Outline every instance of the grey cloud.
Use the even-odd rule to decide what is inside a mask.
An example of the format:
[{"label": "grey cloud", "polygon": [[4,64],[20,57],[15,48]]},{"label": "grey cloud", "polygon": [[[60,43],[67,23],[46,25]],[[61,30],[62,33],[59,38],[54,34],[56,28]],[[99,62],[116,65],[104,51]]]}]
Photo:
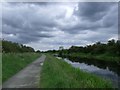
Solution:
[{"label": "grey cloud", "polygon": [[98,29],[96,28],[100,28],[103,27],[99,24],[95,23],[90,23],[86,22],[81,24],[78,23],[77,25],[70,27],[63,27],[62,29],[70,33],[76,34],[76,33],[87,30],[94,30],[94,31]]},{"label": "grey cloud", "polygon": [[84,18],[82,19],[86,19],[94,22],[95,21],[102,19],[111,8],[115,3],[105,2],[85,2],[83,3],[79,3],[78,7],[78,11],[75,11],[76,14],[82,17]]},{"label": "grey cloud", "polygon": [[29,29],[34,30],[39,29],[44,26],[47,27],[54,27],[55,25],[55,23],[52,19],[52,18],[47,17],[46,19],[46,17],[42,15],[38,15],[38,14],[33,11],[35,10],[31,10],[27,9],[28,10],[22,10],[24,11],[19,10],[19,11],[14,10],[12,11],[13,10],[9,11],[3,11],[3,18],[2,19],[4,25],[4,23],[16,28],[26,29],[26,30],[28,29],[31,30]]},{"label": "grey cloud", "polygon": [[[13,36],[7,38],[9,40],[10,39],[15,42],[23,43],[23,44],[29,43],[29,42],[35,42],[35,41],[39,41],[40,39],[42,39],[42,38],[50,38],[54,36],[47,34],[40,33],[36,31],[31,31],[32,32],[22,31],[21,29],[20,31],[17,31],[13,27],[12,30],[9,29],[9,31],[6,30],[6,31],[4,30],[4,31],[2,31],[2,33],[5,33],[3,34],[3,38],[5,38],[6,39],[4,35],[5,34],[8,36],[12,34]],[[13,39],[14,37],[17,37],[17,39]],[[15,36],[13,37],[13,36]],[[4,29],[4,28],[3,28]],[[8,28],[7,29],[8,29]]]},{"label": "grey cloud", "polygon": [[44,6],[48,4],[48,2],[8,2],[8,4],[16,6],[24,4],[25,5],[26,3],[26,5],[28,4],[31,5],[29,4],[33,5],[37,5]]},{"label": "grey cloud", "polygon": [[[2,20],[2,28],[3,38],[13,41],[25,44],[29,44],[29,46],[32,41],[32,47],[36,47],[35,45],[37,45],[42,44],[36,48],[40,48],[41,50],[46,49],[59,47],[57,46],[61,45],[65,46],[78,45],[84,45],[98,41],[106,41],[110,38],[117,35],[117,29],[118,21],[117,23],[118,17],[118,12],[117,3],[89,3],[81,3],[81,1],[78,5],[78,10],[74,10],[74,11],[70,18],[68,16],[66,19],[66,15],[70,14],[72,9],[74,5],[73,6],[69,5],[71,3],[40,3],[35,3],[31,2],[33,3],[11,3],[7,4],[3,7]],[[40,46],[44,45],[42,49],[41,47],[43,46]]]},{"label": "grey cloud", "polygon": [[105,42],[107,38],[107,40],[113,35],[106,35],[108,34],[101,33],[101,34],[90,36],[92,37],[87,37],[84,39],[82,40],[86,40],[89,41],[93,43],[100,41]]},{"label": "grey cloud", "polygon": [[105,17],[103,19],[103,26],[106,27],[115,26],[113,27],[118,27],[118,6],[119,5],[115,4]]},{"label": "grey cloud", "polygon": [[[40,40],[42,38],[49,38],[54,36],[51,35],[42,33],[38,30],[31,31],[19,29],[12,27],[4,25],[3,24],[3,28],[2,33],[4,33],[3,36],[4,39],[4,34],[7,35],[13,34],[16,38],[17,37],[16,41],[14,38],[13,41],[23,43],[25,43],[23,44],[27,43]],[[12,40],[13,37],[9,37],[9,40],[11,38]]]},{"label": "grey cloud", "polygon": [[[101,2],[97,3],[99,2],[94,3],[96,2],[82,3],[80,2],[78,6],[79,6],[78,10],[74,12],[74,14],[79,20],[79,22],[77,24],[73,25],[69,25],[65,27],[60,27],[62,30],[67,32],[75,34],[82,31],[87,30],[96,31],[101,29],[101,32],[104,28],[104,30],[108,28],[112,28],[113,30],[111,31],[116,32],[118,25],[118,4],[116,3]],[[104,15],[100,16],[101,14],[99,13],[104,13]]]},{"label": "grey cloud", "polygon": [[[11,3],[9,7],[11,9],[3,9],[2,18],[2,29],[3,37],[4,39],[4,34],[9,36],[9,34],[12,34],[18,38],[15,40],[11,38],[13,37],[9,37],[14,41],[17,41],[21,43],[28,43],[33,41],[37,41],[41,39],[42,38],[48,38],[53,37],[53,35],[40,33],[43,31],[47,31],[52,30],[53,26],[54,28],[55,23],[52,19],[48,17],[47,19],[43,14],[39,15],[33,7],[33,9],[29,9],[29,8],[25,6],[25,10],[24,8],[18,8],[18,7],[13,9],[11,5]],[[44,12],[39,12],[42,13]],[[13,3],[12,4],[13,6]]]},{"label": "grey cloud", "polygon": [[48,38],[52,37],[52,36],[44,34],[36,34],[38,33],[34,34],[30,33],[30,34],[25,35],[27,34],[22,34],[17,37],[21,40],[18,42],[26,44],[30,42],[34,42],[33,41],[35,42],[38,41],[44,37],[44,38]]}]

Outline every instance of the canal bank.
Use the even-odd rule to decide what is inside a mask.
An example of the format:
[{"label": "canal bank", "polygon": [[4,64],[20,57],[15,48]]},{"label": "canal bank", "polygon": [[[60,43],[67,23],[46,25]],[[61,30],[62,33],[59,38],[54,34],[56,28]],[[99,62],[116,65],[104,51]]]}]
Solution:
[{"label": "canal bank", "polygon": [[112,85],[110,81],[109,80],[105,80],[100,77],[96,76],[96,75],[88,73],[89,72],[85,72],[77,68],[73,68],[73,67],[62,59],[58,59],[55,57],[51,55],[47,54],[47,56],[45,62],[44,62],[41,74],[40,87],[41,88],[112,88]]},{"label": "canal bank", "polygon": [[102,60],[101,62],[101,60],[86,58],[82,58],[78,57],[80,58],[76,57],[77,58],[70,56],[66,56],[62,57],[57,57],[58,59],[62,59],[73,66],[73,67],[78,68],[81,70],[85,71],[86,72],[94,74],[103,78],[111,81],[115,88],[120,88],[119,85],[120,87],[120,71],[119,73],[120,68],[118,63],[114,62],[107,62],[106,60]]}]

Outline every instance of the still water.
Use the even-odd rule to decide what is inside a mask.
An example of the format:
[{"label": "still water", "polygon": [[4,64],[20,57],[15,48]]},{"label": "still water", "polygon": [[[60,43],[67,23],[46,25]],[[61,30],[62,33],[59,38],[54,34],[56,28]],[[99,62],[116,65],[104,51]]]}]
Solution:
[{"label": "still water", "polygon": [[[90,62],[90,59],[89,61],[85,60],[72,60],[67,58],[63,58],[64,60],[65,61],[70,64],[74,67],[76,68],[80,68],[82,70],[87,72],[92,73],[101,77],[107,79],[111,80],[114,86],[114,87],[119,88],[120,88],[119,84],[120,86],[120,75],[119,74],[117,65],[113,66],[115,65],[110,65],[109,63],[109,66],[107,62],[107,64],[102,62],[102,64],[99,63],[101,62],[93,63],[95,62]],[[60,59],[59,56],[58,58]]]}]

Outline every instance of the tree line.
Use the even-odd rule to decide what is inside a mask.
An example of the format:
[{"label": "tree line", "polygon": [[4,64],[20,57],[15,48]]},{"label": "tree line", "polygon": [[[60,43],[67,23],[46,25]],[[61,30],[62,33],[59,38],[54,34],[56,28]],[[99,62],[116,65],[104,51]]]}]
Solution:
[{"label": "tree line", "polygon": [[[22,44],[10,41],[4,40],[2,40],[2,52],[7,53],[14,52],[16,53],[21,52],[19,53],[28,52],[35,52],[34,48],[33,50],[33,48]],[[37,51],[36,52],[41,52],[39,50]]]},{"label": "tree line", "polygon": [[113,38],[112,40],[109,40],[106,44],[99,42],[98,42],[92,45],[88,45],[84,47],[81,46],[81,47],[72,46],[68,51],[68,53],[75,52],[89,53],[94,54],[101,54],[108,53],[112,55],[120,55],[120,41],[119,40],[115,41]]},{"label": "tree line", "polygon": [[96,42],[96,43],[92,45],[80,46],[72,46],[68,49],[56,50],[50,50],[46,52],[50,52],[55,53],[64,54],[79,53],[89,53],[94,55],[95,54],[102,54],[106,53],[110,55],[116,56],[120,56],[120,41],[118,40],[115,41],[113,38],[112,40],[110,40],[105,44],[106,43]]}]

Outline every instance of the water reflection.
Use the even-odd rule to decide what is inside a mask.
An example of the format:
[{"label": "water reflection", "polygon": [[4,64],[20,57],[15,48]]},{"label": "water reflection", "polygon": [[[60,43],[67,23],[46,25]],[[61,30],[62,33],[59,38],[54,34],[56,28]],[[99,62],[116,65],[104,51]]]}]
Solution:
[{"label": "water reflection", "polygon": [[99,68],[104,69],[109,69],[109,71],[113,71],[115,73],[119,76],[120,76],[120,71],[119,73],[120,67],[120,65],[118,63],[114,62],[110,61],[112,62],[98,60],[92,59],[93,60],[89,59],[79,58],[67,57],[70,61],[75,62],[84,63],[88,65],[93,65]]},{"label": "water reflection", "polygon": [[95,60],[86,60],[88,59],[85,60],[75,59],[68,57],[69,58],[64,58],[65,61],[70,64],[74,67],[79,68],[84,71],[92,73],[102,77],[106,79],[110,79],[113,83],[115,87],[119,87],[120,81],[120,71],[119,73],[118,68],[120,68],[119,66],[114,63],[110,62],[109,63],[107,62]]}]

